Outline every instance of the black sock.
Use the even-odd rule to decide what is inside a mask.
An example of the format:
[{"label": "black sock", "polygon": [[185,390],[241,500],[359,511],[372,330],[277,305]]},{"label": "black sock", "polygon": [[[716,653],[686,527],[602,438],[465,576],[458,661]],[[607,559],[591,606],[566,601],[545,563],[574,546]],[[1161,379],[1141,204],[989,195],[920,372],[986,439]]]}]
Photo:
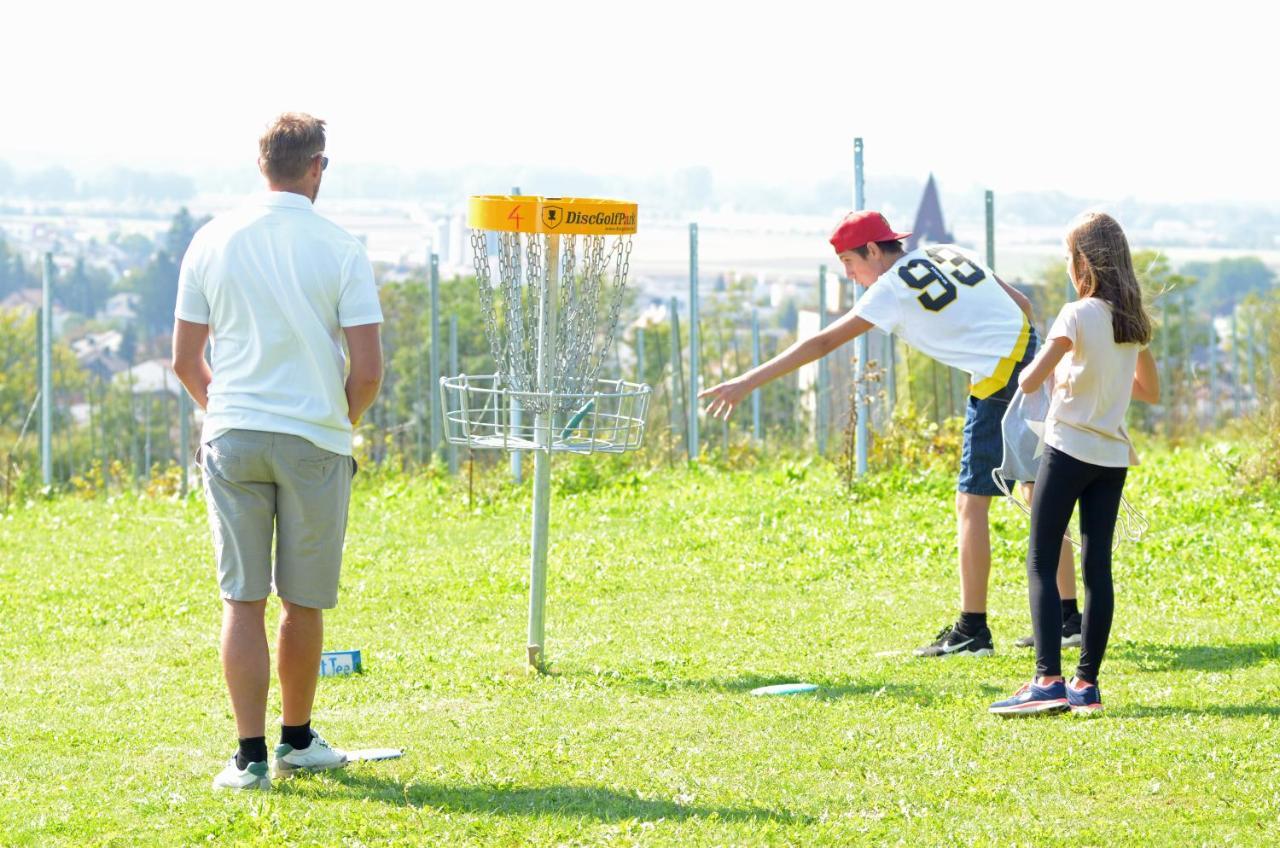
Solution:
[{"label": "black sock", "polygon": [[986,626],[986,612],[962,612],[956,628],[963,633],[971,636],[977,634],[982,628]]},{"label": "black sock", "polygon": [[239,746],[236,756],[236,766],[243,771],[250,762],[265,762],[267,758],[267,752],[265,736],[239,738]]},{"label": "black sock", "polygon": [[296,750],[308,748],[311,743],[311,732],[310,721],[301,725],[293,726],[281,725],[281,740],[283,744],[288,744]]},{"label": "black sock", "polygon": [[1079,615],[1076,597],[1070,599],[1061,599],[1062,615],[1064,621],[1074,615]]}]

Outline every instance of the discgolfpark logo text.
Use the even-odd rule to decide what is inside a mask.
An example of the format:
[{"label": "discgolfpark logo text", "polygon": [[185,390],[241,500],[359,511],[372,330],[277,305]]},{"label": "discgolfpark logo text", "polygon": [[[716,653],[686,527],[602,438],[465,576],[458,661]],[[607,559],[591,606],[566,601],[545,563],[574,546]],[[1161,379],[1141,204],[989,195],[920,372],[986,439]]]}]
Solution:
[{"label": "discgolfpark logo text", "polygon": [[603,212],[589,213],[584,213],[568,210],[565,215],[566,224],[572,226],[576,225],[610,227],[633,227],[636,223],[636,215],[623,212],[617,212],[607,213]]}]

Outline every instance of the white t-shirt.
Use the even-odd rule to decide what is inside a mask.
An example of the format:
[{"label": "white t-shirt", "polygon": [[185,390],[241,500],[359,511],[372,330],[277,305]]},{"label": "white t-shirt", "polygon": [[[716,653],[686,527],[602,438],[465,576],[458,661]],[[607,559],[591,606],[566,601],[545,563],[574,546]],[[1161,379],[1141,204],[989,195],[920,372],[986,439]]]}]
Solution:
[{"label": "white t-shirt", "polygon": [[1114,340],[1111,307],[1106,301],[1091,297],[1067,303],[1049,330],[1048,339],[1067,338],[1073,345],[1054,370],[1055,383],[1045,427],[1045,443],[1083,462],[1108,467],[1125,467],[1138,464],[1138,458],[1123,423],[1131,398],[1133,381],[1141,345],[1135,343],[1117,344]]},{"label": "white t-shirt", "polygon": [[243,208],[217,217],[197,231],[181,265],[175,315],[182,320],[211,326],[213,376],[201,439],[206,443],[231,428],[294,434],[332,452],[350,455],[353,449],[345,388],[345,363],[340,328],[379,323],[383,320],[372,270],[363,246],[354,237],[316,213],[309,198],[292,192],[268,192]]},{"label": "white t-shirt", "polygon": [[1005,386],[1026,349],[1031,328],[1023,312],[999,284],[993,271],[964,250],[953,245],[927,245],[907,253],[862,293],[852,312],[885,331],[899,334],[909,344],[942,363],[970,373],[972,380],[971,393],[984,399]]}]

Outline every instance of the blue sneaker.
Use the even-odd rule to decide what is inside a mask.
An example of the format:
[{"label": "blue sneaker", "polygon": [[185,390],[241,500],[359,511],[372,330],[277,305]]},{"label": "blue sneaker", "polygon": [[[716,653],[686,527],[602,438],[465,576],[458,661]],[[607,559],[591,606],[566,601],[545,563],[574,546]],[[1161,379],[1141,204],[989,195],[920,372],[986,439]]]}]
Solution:
[{"label": "blue sneaker", "polygon": [[1013,696],[993,704],[989,708],[990,713],[1000,715],[1027,715],[1066,712],[1069,708],[1067,688],[1061,680],[1045,686],[1038,685],[1034,680],[1020,687]]},{"label": "blue sneaker", "polygon": [[1070,710],[1073,714],[1092,715],[1100,713],[1103,709],[1099,687],[1095,684],[1091,684],[1082,689],[1077,689],[1073,686],[1066,686],[1066,691]]}]

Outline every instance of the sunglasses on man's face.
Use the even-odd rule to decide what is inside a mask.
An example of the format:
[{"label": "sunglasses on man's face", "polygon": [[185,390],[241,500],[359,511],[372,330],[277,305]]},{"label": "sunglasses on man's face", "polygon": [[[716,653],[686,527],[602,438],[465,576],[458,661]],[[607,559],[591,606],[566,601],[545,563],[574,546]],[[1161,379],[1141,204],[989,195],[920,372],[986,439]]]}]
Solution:
[{"label": "sunglasses on man's face", "polygon": [[329,160],[327,156],[317,153],[314,158],[319,157],[321,161],[321,167],[322,171],[326,170]]}]

